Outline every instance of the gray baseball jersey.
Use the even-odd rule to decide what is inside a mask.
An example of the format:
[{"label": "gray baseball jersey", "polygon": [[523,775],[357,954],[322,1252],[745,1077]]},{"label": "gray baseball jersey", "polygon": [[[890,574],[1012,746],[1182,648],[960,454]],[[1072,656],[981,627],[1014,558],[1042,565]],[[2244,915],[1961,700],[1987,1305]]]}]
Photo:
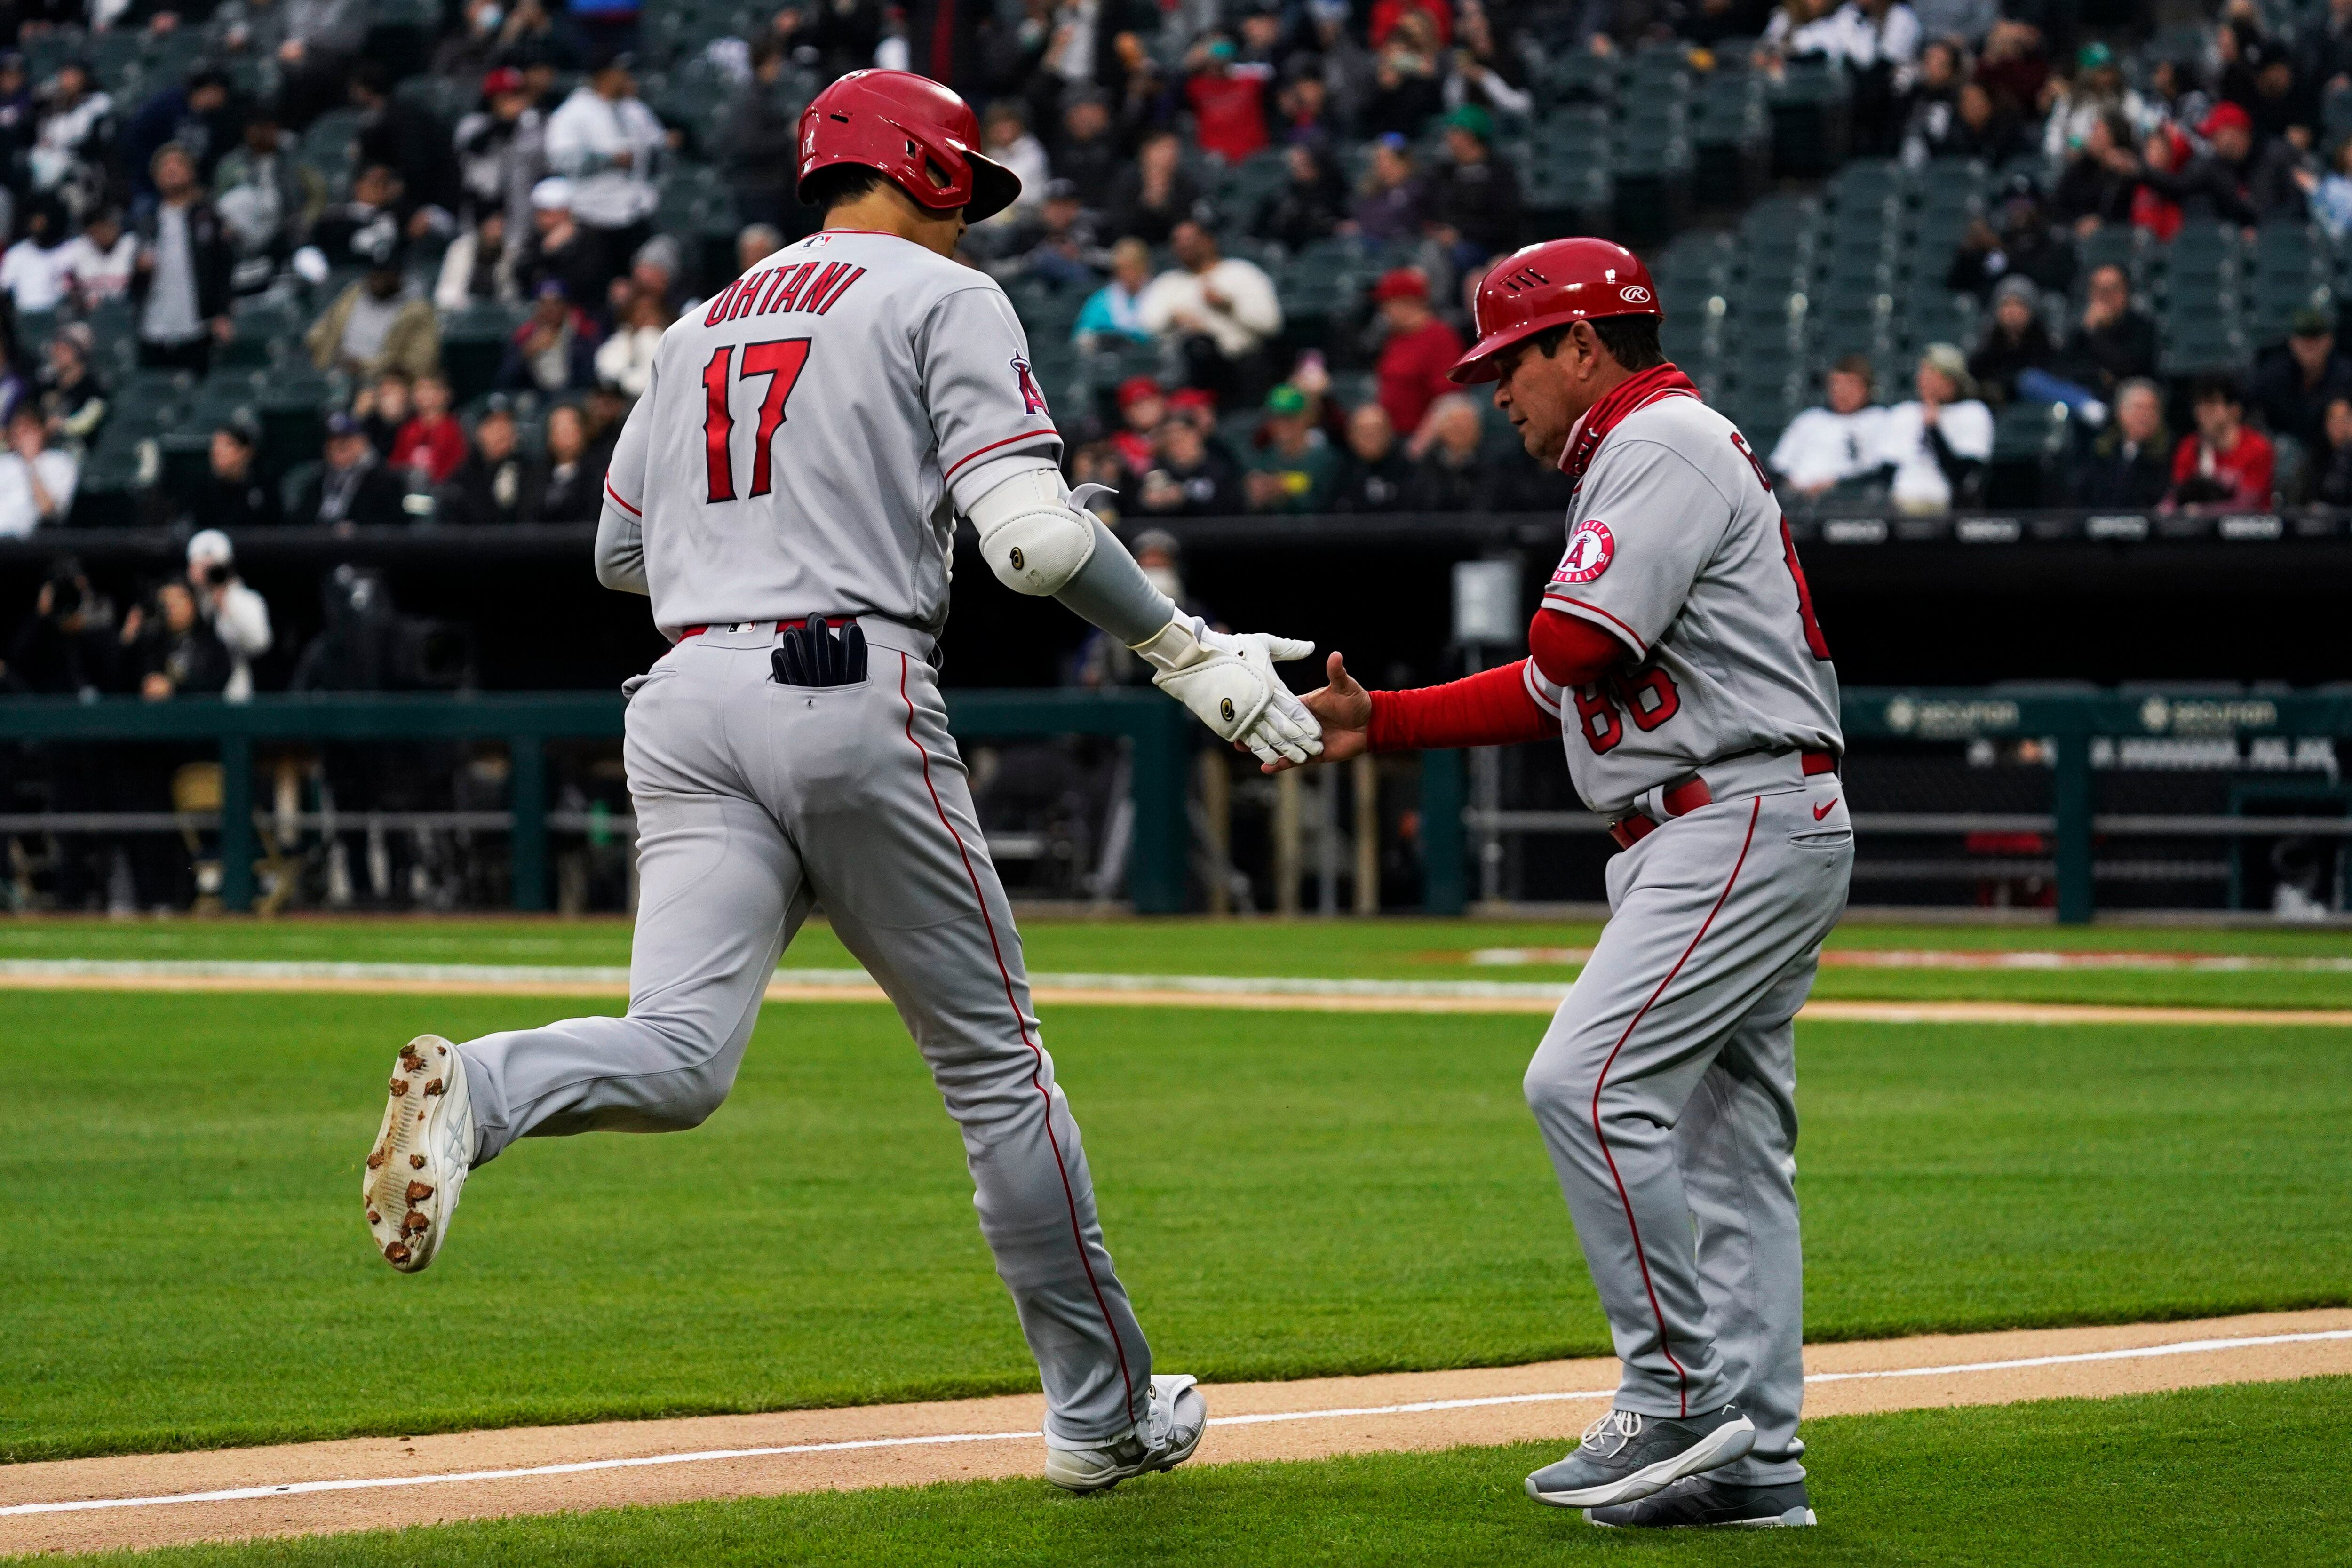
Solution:
[{"label": "gray baseball jersey", "polygon": [[1623,815],[1646,790],[1678,781],[1715,762],[1756,752],[1842,751],[1837,682],[1789,531],[1759,463],[1732,423],[1694,396],[1666,392],[1625,416],[1601,442],[1570,503],[1566,550],[1543,595],[1543,605],[1591,620],[1621,640],[1640,664],[1595,685],[1564,692],[1527,665],[1531,693],[1547,710],[1561,716],[1569,769],[1580,795],[1595,812]]},{"label": "gray baseball jersey", "polygon": [[1030,368],[1024,333],[996,281],[895,235],[825,229],[772,255],[664,335],[646,391],[631,412],[614,451],[604,498],[609,522],[640,530],[655,622],[674,637],[687,626],[843,613],[874,614],[936,634],[946,622],[955,513],[1013,471],[1058,464],[1062,441]]}]

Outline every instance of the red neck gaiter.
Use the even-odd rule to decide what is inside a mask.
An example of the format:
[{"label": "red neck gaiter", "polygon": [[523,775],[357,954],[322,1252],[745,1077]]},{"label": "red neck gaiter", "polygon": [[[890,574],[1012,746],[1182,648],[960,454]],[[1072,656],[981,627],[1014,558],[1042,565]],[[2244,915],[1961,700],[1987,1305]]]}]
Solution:
[{"label": "red neck gaiter", "polygon": [[1632,374],[1596,402],[1573,428],[1559,466],[1573,481],[1580,481],[1601,441],[1625,416],[1662,395],[1700,395],[1695,384],[1670,362]]}]

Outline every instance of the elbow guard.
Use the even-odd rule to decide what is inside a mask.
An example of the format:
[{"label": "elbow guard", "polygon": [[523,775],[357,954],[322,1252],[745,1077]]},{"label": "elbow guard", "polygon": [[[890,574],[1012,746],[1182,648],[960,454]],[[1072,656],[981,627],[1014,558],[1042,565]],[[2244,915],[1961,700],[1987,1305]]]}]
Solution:
[{"label": "elbow guard", "polygon": [[1085,566],[1096,549],[1095,524],[1090,515],[1073,507],[1061,474],[1055,468],[1043,468],[1005,479],[971,506],[970,515],[979,536],[982,556],[997,577],[1015,592],[1033,596],[1049,596],[1059,593]]}]

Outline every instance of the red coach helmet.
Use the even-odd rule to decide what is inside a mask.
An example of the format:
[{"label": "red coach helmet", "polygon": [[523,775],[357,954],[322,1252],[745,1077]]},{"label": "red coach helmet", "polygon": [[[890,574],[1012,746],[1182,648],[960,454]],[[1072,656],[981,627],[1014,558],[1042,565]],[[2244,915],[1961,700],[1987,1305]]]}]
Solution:
[{"label": "red coach helmet", "polygon": [[1020,195],[1021,182],[1010,170],[979,153],[980,127],[972,109],[950,89],[914,72],[864,68],[841,77],[811,101],[799,121],[799,194],[806,200],[808,178],[821,168],[851,163],[877,171],[925,208],[940,213],[965,207],[968,221],[978,222],[1005,208]]},{"label": "red coach helmet", "polygon": [[1630,315],[1663,316],[1652,277],[1633,253],[1615,244],[1589,237],[1549,241],[1526,247],[1495,263],[1483,279],[1473,304],[1476,341],[1447,373],[1457,384],[1496,380],[1501,373],[1495,357],[1513,344],[1547,329],[1583,320]]}]

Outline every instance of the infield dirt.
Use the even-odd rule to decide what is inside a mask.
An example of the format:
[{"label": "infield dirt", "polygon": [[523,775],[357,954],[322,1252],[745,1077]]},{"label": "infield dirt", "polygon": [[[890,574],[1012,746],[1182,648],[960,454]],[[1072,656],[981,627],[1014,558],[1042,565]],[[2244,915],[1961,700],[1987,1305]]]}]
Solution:
[{"label": "infield dirt", "polygon": [[[187,1542],[347,1531],[519,1514],[1036,1475],[1043,1400],[1031,1396],[379,1438],[0,1467],[0,1552],[142,1548]],[[1809,1416],[2131,1394],[2352,1373],[2352,1309],[2161,1323],[1919,1337],[1811,1347]],[[1213,1422],[1195,1463],[1211,1464],[1570,1438],[1606,1405],[1618,1373],[1615,1362],[1601,1358],[1512,1367],[1221,1385],[1207,1390]],[[336,1489],[199,1500],[157,1500],[200,1493],[291,1487],[341,1482]],[[543,1467],[587,1467],[552,1474],[493,1474]],[[131,1506],[86,1506],[105,1500],[131,1500]]]}]

